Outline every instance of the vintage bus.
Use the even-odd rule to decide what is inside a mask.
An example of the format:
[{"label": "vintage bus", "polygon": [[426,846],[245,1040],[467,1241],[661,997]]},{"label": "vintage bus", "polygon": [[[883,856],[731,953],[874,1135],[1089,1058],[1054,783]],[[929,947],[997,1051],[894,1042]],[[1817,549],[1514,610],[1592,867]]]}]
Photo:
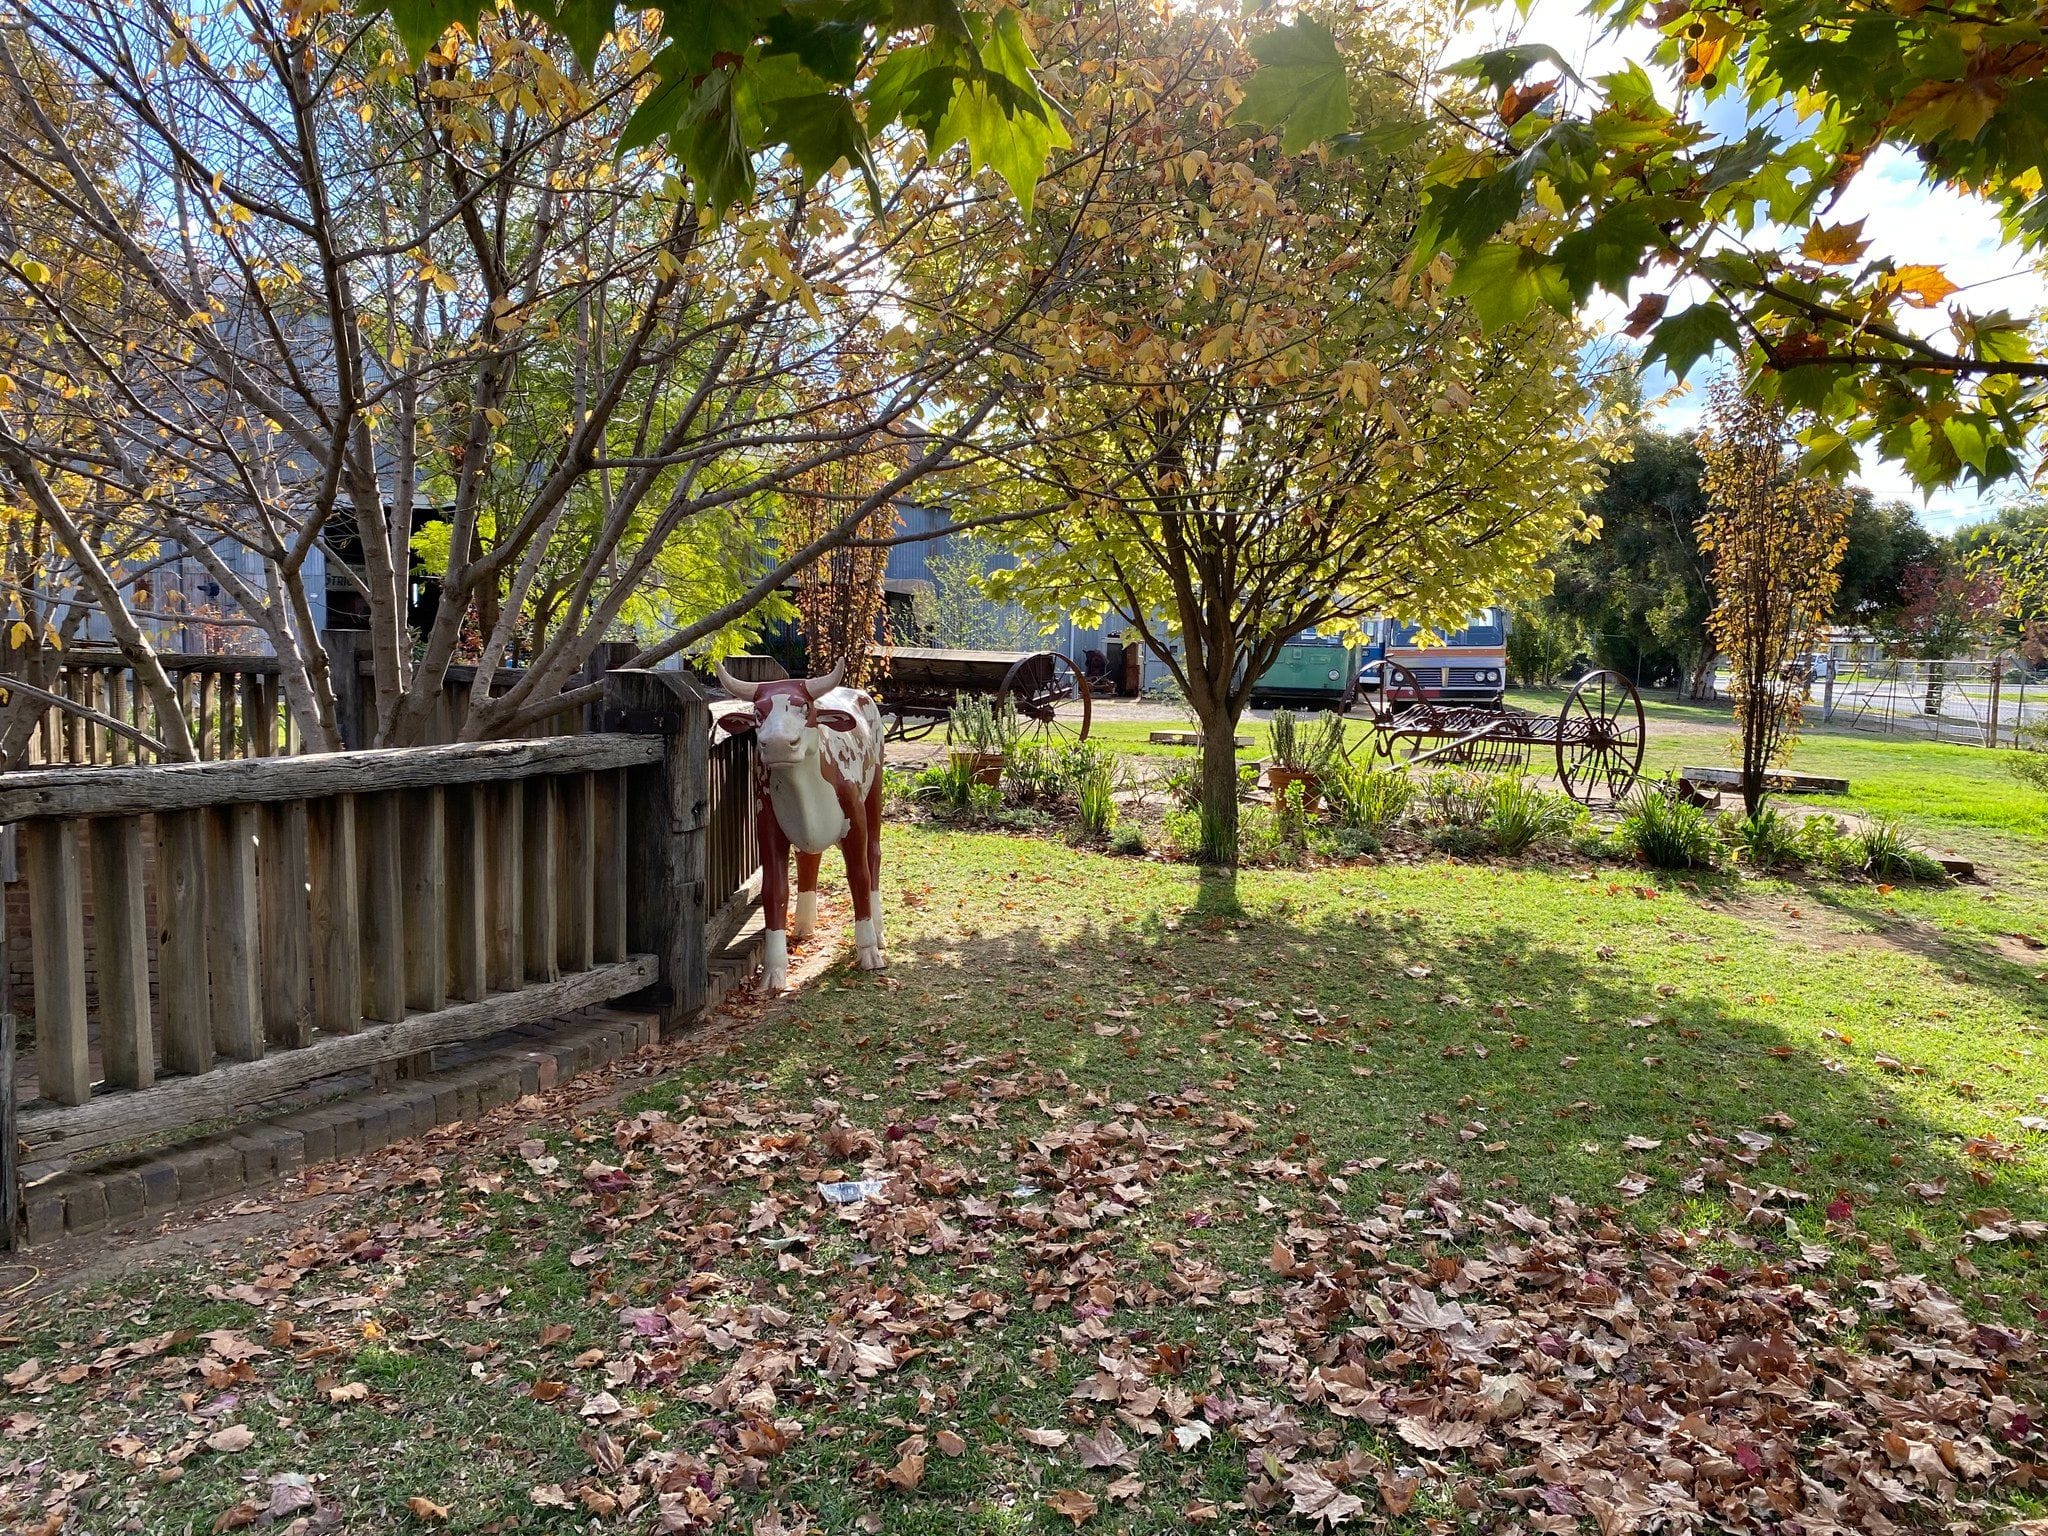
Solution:
[{"label": "vintage bus", "polygon": [[[1505,646],[1507,615],[1503,608],[1490,607],[1473,616],[1463,628],[1425,634],[1419,627],[1387,618],[1371,620],[1361,673],[1361,687],[1377,695],[1381,686],[1377,661],[1395,661],[1411,673],[1424,698],[1438,702],[1498,707],[1502,700],[1507,674]],[[1397,703],[1406,696],[1406,689],[1396,688],[1394,696]]]},{"label": "vintage bus", "polygon": [[1346,711],[1353,705],[1359,683],[1361,650],[1354,646],[1311,629],[1292,636],[1253,689],[1252,701],[1256,706],[1278,705]]}]

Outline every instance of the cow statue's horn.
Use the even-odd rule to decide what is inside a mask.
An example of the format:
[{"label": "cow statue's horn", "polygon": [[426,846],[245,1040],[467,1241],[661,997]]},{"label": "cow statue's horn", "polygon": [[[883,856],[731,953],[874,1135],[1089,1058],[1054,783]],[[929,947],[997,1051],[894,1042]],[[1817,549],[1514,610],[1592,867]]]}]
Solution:
[{"label": "cow statue's horn", "polygon": [[846,671],[846,664],[844,658],[822,677],[805,679],[805,687],[810,698],[816,700],[841,685]]},{"label": "cow statue's horn", "polygon": [[726,670],[721,663],[714,662],[714,673],[721,687],[735,699],[752,701],[756,696],[757,683],[735,677]]}]

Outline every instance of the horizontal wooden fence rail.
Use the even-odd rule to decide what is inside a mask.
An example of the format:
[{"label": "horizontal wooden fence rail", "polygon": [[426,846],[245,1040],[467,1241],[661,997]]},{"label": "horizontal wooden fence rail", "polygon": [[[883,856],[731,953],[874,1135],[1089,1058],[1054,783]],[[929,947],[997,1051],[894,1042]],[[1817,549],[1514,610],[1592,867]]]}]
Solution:
[{"label": "horizontal wooden fence rail", "polygon": [[635,994],[659,990],[673,1016],[702,988],[678,967],[702,964],[702,853],[708,724],[700,698],[642,712],[648,732],[133,768],[47,769],[0,775],[0,822],[18,822],[29,909],[37,1099],[21,1108],[17,1130],[35,1158],[56,1157],[236,1112],[305,1083]]},{"label": "horizontal wooden fence rail", "polygon": [[[154,741],[166,740],[165,723],[123,654],[105,647],[75,648],[49,657],[41,684],[22,665],[22,654],[0,642],[0,690],[12,674],[75,707],[67,709],[53,703],[40,714],[29,748],[29,763],[53,766],[126,766],[151,761],[151,752],[105,722],[113,720]],[[202,761],[291,756],[309,748],[285,701],[279,665],[273,656],[166,653],[159,657],[178,694],[180,710]],[[345,745],[361,748],[376,737],[378,714],[366,633],[333,630],[322,636],[333,672],[339,726]],[[476,667],[449,666],[425,729],[428,743],[456,742],[469,718]],[[572,707],[521,733],[532,738],[580,733],[584,710]],[[492,697],[508,691],[526,675],[520,668],[498,668],[488,688]]]}]

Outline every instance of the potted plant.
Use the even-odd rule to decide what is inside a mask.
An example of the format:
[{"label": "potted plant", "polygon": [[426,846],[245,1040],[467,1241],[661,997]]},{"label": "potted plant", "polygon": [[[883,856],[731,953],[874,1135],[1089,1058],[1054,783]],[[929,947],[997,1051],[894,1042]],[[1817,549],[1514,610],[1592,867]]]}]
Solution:
[{"label": "potted plant", "polygon": [[1319,799],[1320,785],[1342,755],[1344,724],[1342,716],[1328,711],[1306,722],[1289,710],[1275,710],[1268,728],[1270,752],[1264,766],[1265,785],[1277,801],[1284,799],[1291,784],[1301,783],[1304,801],[1312,809]]},{"label": "potted plant", "polygon": [[999,707],[983,697],[959,697],[949,712],[947,733],[950,755],[955,761],[970,760],[976,783],[999,786],[1010,747],[1019,734],[1019,720],[1013,703],[1005,697]]}]

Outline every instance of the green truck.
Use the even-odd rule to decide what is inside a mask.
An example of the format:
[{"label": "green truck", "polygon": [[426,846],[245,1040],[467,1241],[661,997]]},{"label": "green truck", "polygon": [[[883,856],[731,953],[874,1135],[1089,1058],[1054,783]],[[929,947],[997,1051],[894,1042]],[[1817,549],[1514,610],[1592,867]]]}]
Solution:
[{"label": "green truck", "polygon": [[1252,702],[1256,705],[1307,706],[1320,709],[1349,710],[1359,688],[1360,649],[1308,629],[1287,641],[1273,663],[1255,684]]}]

